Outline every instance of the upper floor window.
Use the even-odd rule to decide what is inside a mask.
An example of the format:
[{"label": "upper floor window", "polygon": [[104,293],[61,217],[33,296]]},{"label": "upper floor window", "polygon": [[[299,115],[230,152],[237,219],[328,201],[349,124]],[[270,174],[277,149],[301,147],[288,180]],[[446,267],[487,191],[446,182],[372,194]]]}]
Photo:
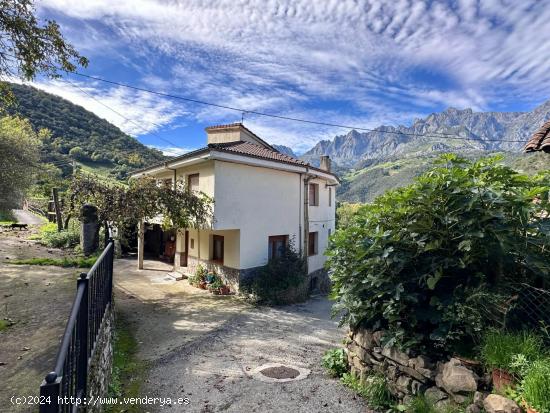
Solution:
[{"label": "upper floor window", "polygon": [[317,254],[318,252],[318,232],[311,232],[309,233],[308,242],[308,256],[312,256]]},{"label": "upper floor window", "polygon": [[268,241],[268,259],[271,260],[271,259],[281,257],[287,247],[288,243],[288,235],[279,235],[275,236],[269,236]]},{"label": "upper floor window", "polygon": [[187,185],[189,190],[192,191],[199,191],[199,175],[198,173],[196,174],[191,174],[187,176]]},{"label": "upper floor window", "polygon": [[312,206],[318,206],[319,204],[319,185],[314,183],[310,183],[309,186],[309,205]]}]

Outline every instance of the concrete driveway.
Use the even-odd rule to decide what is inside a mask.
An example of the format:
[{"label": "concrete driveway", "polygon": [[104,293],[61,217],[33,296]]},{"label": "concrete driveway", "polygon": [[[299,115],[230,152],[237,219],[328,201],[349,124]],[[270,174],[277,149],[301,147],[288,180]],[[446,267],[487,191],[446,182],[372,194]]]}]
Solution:
[{"label": "concrete driveway", "polygon": [[[303,304],[272,308],[250,306],[234,296],[214,296],[188,285],[187,281],[174,281],[165,274],[170,267],[162,263],[146,262],[144,271],[135,270],[136,261],[118,260],[116,264],[117,308],[131,324],[139,343],[139,357],[149,361],[150,368],[143,394],[154,397],[189,398],[189,405],[147,406],[147,411],[204,412],[366,412],[366,404],[336,380],[328,377],[319,364],[325,350],[340,345],[345,332],[330,317],[330,303],[325,297],[316,297]],[[269,383],[255,379],[250,374],[254,369],[268,363],[278,363],[310,370],[309,376],[302,380],[283,383]]]}]

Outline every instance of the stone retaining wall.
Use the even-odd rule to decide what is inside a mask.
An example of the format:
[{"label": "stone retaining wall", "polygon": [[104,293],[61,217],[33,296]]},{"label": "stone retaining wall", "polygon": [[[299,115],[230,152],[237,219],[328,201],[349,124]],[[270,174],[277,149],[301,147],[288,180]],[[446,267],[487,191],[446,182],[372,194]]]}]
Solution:
[{"label": "stone retaining wall", "polygon": [[[111,303],[108,307],[105,314],[103,324],[98,334],[97,340],[89,364],[89,370],[87,386],[87,393],[88,397],[107,397],[109,385],[111,377],[113,360],[113,344],[114,322],[114,311]],[[100,405],[87,408],[86,413],[103,413],[104,407]]]},{"label": "stone retaining wall", "polygon": [[463,403],[475,392],[490,389],[490,377],[482,376],[482,372],[458,359],[434,360],[424,355],[413,355],[393,347],[383,347],[381,342],[384,332],[359,329],[348,334],[346,349],[351,372],[363,381],[370,374],[377,372],[381,373],[387,378],[390,391],[395,396],[403,403],[407,403],[414,395],[423,394],[439,407],[444,407],[452,402]]}]

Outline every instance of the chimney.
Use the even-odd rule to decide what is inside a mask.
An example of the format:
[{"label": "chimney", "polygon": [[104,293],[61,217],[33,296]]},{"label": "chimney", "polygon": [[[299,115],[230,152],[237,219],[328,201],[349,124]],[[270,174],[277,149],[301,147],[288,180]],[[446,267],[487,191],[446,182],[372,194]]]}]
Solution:
[{"label": "chimney", "polygon": [[329,156],[327,155],[322,155],[320,158],[320,169],[325,170],[323,171],[331,172],[331,161]]}]

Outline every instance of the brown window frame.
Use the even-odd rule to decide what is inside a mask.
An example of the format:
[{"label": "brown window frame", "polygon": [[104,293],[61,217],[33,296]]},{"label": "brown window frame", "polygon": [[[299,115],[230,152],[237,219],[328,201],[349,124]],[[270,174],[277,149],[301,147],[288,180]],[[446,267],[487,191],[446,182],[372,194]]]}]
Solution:
[{"label": "brown window frame", "polygon": [[268,239],[268,260],[270,260],[278,256],[274,255],[275,247],[275,243],[278,242],[283,241],[285,250],[288,246],[289,235],[276,235],[274,236],[269,236]]},{"label": "brown window frame", "polygon": [[191,190],[191,181],[193,178],[197,178],[198,183],[197,186],[200,186],[200,174],[198,173],[193,173],[195,174],[191,174],[187,175],[187,187],[190,192]]},{"label": "brown window frame", "polygon": [[[224,236],[218,235],[213,235],[212,250],[212,261],[223,265],[224,259]],[[221,257],[216,257],[216,250],[215,246],[217,241],[221,240]]]},{"label": "brown window frame", "polygon": [[309,232],[308,237],[308,256],[314,256],[318,254],[318,232],[316,231],[314,232]]},{"label": "brown window frame", "polygon": [[[309,192],[308,194],[309,200],[308,204],[310,205],[308,206],[318,206],[319,204],[319,184],[315,183],[309,183],[309,187],[308,188]],[[313,191],[313,195],[312,197],[312,193]]]}]

